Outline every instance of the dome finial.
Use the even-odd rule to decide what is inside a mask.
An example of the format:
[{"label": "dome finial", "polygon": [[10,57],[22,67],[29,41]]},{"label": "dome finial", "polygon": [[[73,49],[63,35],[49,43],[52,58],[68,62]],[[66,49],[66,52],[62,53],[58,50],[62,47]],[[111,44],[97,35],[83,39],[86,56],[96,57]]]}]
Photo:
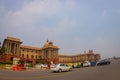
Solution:
[{"label": "dome finial", "polygon": [[49,42],[48,38],[46,42]]}]

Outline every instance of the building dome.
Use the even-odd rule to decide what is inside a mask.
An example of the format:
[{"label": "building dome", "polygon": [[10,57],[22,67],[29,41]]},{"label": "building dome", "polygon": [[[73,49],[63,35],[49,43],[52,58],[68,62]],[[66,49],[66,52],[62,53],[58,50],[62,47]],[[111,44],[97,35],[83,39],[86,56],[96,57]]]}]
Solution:
[{"label": "building dome", "polygon": [[50,40],[49,45],[53,45],[53,41],[52,43]]},{"label": "building dome", "polygon": [[47,40],[43,47],[48,47],[49,45],[49,41]]},{"label": "building dome", "polygon": [[57,46],[53,45],[53,42],[48,40],[47,40],[43,47],[44,48],[59,48]]}]

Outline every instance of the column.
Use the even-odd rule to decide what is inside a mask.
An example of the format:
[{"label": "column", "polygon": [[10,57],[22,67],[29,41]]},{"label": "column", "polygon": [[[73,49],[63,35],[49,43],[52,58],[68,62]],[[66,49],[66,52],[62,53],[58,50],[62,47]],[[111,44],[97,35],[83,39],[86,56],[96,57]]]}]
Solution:
[{"label": "column", "polygon": [[9,49],[8,48],[9,44],[10,43],[6,42],[6,48],[5,46],[6,50],[6,52],[7,54]]},{"label": "column", "polygon": [[14,48],[15,51],[15,55],[16,53],[16,42],[15,45],[15,50]]},{"label": "column", "polygon": [[13,50],[13,54],[15,54],[15,44],[14,42]]},{"label": "column", "polygon": [[6,48],[5,46],[6,50],[6,53],[8,53],[8,42],[6,40]]},{"label": "column", "polygon": [[15,44],[15,54],[17,54],[17,44]]},{"label": "column", "polygon": [[16,53],[16,42],[15,44],[15,55]]},{"label": "column", "polygon": [[17,54],[17,43],[15,43],[15,54]]},{"label": "column", "polygon": [[9,42],[9,52],[11,55],[11,42]]},{"label": "column", "polygon": [[49,48],[48,53],[48,58],[51,58],[51,50]]},{"label": "column", "polygon": [[10,54],[10,42],[8,42],[8,54]]},{"label": "column", "polygon": [[10,48],[9,46],[10,51],[10,55],[12,53],[11,48],[12,44],[10,42]]},{"label": "column", "polygon": [[17,44],[17,55],[19,55],[19,44]]}]

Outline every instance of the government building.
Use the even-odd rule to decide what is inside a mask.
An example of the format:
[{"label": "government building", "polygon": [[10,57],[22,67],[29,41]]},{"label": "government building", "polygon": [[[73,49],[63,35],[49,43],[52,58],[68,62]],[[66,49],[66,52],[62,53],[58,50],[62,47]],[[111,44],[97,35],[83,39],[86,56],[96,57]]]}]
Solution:
[{"label": "government building", "polygon": [[14,58],[18,58],[26,63],[31,63],[35,64],[41,62],[48,64],[53,63],[69,63],[80,62],[88,60],[89,61],[98,61],[100,58],[100,54],[97,54],[92,51],[94,50],[90,50],[87,52],[85,52],[81,54],[71,55],[63,55],[59,54],[59,47],[54,45],[53,42],[52,42],[48,40],[46,42],[41,48],[29,46],[23,45],[21,40],[17,38],[10,37],[6,37],[8,38],[4,39],[3,44],[1,48],[1,51],[4,47],[4,53],[2,53],[0,57],[0,61],[6,62],[9,61],[13,61]]}]

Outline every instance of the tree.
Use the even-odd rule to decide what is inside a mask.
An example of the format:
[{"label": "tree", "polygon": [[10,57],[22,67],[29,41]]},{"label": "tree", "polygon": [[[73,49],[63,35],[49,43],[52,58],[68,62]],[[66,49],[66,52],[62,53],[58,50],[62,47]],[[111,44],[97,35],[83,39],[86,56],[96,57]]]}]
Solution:
[{"label": "tree", "polygon": [[0,50],[0,54],[6,53],[5,52],[5,47],[2,47]]}]

